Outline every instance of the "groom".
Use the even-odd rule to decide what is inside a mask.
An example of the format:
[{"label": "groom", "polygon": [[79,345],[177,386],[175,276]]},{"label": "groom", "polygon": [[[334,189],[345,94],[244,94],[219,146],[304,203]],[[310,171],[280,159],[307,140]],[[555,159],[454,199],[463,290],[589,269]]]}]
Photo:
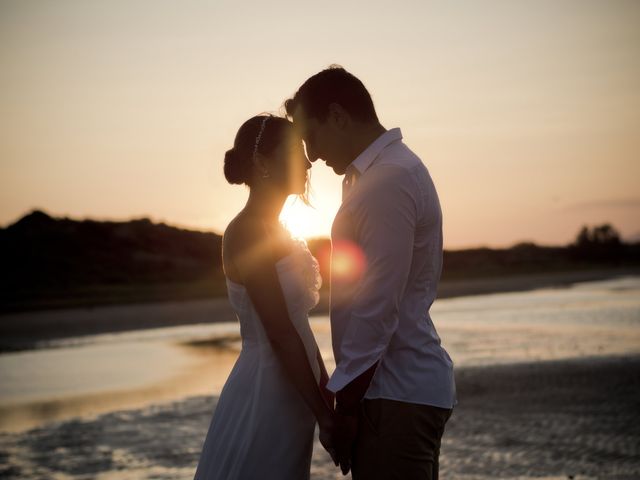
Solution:
[{"label": "groom", "polygon": [[284,105],[304,141],[310,161],[321,159],[339,175],[344,175],[342,204],[335,218],[332,229],[331,317],[332,339],[336,368],[326,388],[336,393],[336,427],[331,439],[344,474],[352,470],[353,479],[437,479],[440,444],[446,423],[456,402],[452,360],[442,346],[428,310],[435,299],[442,264],[442,219],[439,201],[432,179],[422,161],[403,143],[400,129],[387,130],[380,124],[370,96],[362,82],[341,67],[333,66],[309,78]]}]

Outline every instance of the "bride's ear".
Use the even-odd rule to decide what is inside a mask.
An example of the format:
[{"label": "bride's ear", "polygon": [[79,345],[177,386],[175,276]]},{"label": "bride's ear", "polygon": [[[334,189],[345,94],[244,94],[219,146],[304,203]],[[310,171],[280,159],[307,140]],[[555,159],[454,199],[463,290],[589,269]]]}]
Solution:
[{"label": "bride's ear", "polygon": [[253,159],[253,166],[254,170],[259,176],[263,178],[267,178],[270,176],[269,171],[267,167],[267,160],[265,156],[260,153],[256,153]]}]

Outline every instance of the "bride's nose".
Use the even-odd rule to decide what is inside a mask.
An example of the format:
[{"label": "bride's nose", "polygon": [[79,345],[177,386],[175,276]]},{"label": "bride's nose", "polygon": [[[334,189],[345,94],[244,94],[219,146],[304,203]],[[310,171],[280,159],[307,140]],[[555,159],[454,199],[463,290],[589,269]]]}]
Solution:
[{"label": "bride's nose", "polygon": [[307,143],[308,144],[305,144],[306,153],[309,161],[313,163],[319,159],[317,152]]}]

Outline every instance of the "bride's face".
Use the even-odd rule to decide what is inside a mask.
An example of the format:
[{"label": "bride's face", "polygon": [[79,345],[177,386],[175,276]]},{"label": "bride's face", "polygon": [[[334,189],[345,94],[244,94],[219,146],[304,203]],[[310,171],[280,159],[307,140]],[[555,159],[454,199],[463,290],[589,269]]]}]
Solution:
[{"label": "bride's face", "polygon": [[306,156],[302,140],[299,136],[292,133],[286,137],[276,149],[273,155],[273,164],[269,171],[270,171],[271,180],[282,186],[287,194],[301,194],[305,193],[308,176],[308,171],[311,165]]}]

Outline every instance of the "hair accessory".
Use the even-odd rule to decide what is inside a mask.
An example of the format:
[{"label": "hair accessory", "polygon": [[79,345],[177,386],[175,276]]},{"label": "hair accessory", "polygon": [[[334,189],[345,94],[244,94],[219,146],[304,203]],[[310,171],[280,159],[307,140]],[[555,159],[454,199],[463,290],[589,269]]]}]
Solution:
[{"label": "hair accessory", "polygon": [[254,149],[253,154],[253,159],[255,160],[258,150],[259,143],[263,134],[267,120],[271,117],[265,116],[263,121],[262,121],[260,129],[255,141]]}]

